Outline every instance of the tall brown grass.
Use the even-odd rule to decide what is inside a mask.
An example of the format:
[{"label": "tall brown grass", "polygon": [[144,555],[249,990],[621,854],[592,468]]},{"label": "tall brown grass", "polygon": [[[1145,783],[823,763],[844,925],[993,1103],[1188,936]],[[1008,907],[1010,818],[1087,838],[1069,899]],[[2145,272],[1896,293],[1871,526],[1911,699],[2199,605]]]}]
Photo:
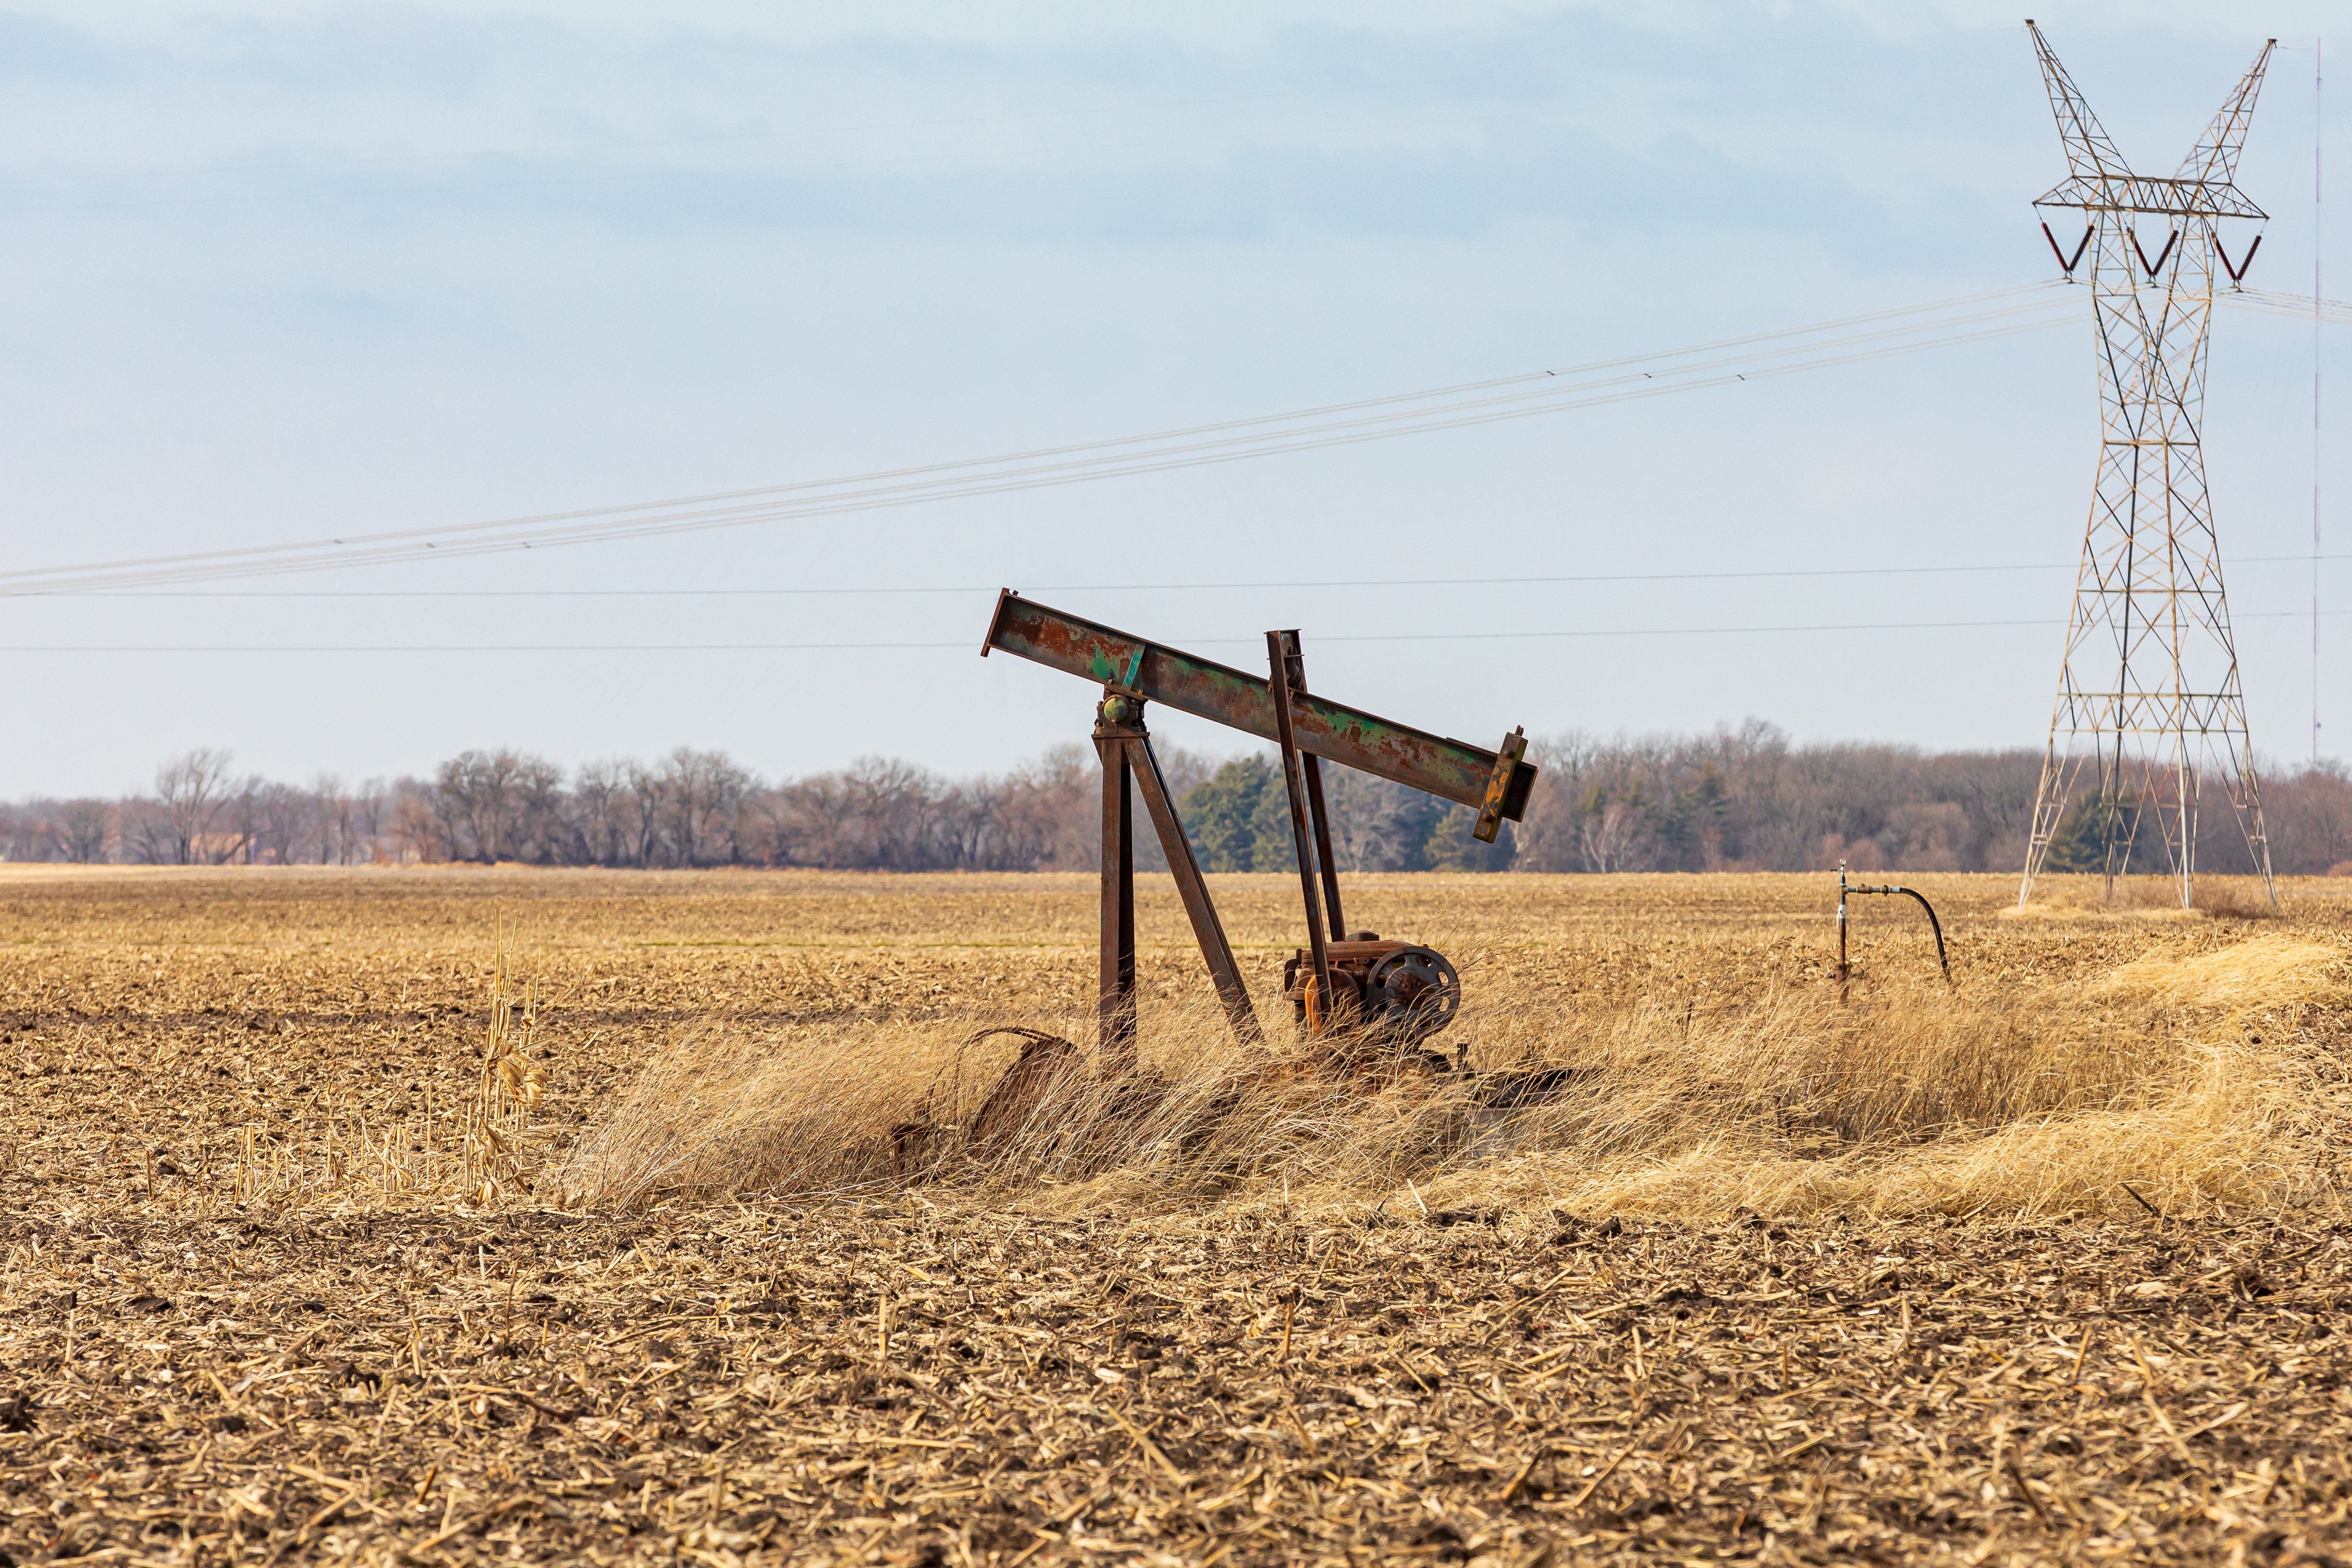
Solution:
[{"label": "tall brown grass", "polygon": [[[962,1045],[981,1019],[814,1026],[753,1040],[693,1035],[652,1062],[540,1189],[566,1204],[632,1207],[669,1197],[835,1193],[908,1182],[1034,1204],[1280,1202],[1405,1215],[1443,1207],[1595,1214],[1626,1208],[1719,1216],[1738,1209],[2046,1213],[2157,1207],[2185,1214],[2333,1199],[2328,1151],[2348,1108],[2341,1072],[2314,1030],[2347,993],[2347,954],[2338,946],[2277,931],[2205,954],[2143,956],[2082,981],[2041,984],[2008,977],[1883,986],[1842,1007],[1825,984],[1786,985],[1738,1008],[1595,1007],[1491,981],[1473,992],[1454,1031],[1475,1041],[1473,1076],[1411,1071],[1375,1078],[1318,1071],[1299,1045],[1243,1051],[1209,1009],[1155,1011],[1134,1078],[1069,1077],[1013,1134],[976,1148],[942,1134],[906,1171],[895,1170],[890,1129],[903,1123],[960,1127],[1013,1053],[1012,1042]],[[1521,1110],[1493,1104],[1502,1071],[1574,1070],[1557,1099]]]}]

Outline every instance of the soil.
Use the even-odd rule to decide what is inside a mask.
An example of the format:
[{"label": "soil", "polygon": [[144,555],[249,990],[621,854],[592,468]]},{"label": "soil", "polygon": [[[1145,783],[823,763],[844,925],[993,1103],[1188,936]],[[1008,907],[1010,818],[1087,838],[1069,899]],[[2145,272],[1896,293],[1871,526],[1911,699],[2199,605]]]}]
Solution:
[{"label": "soil", "polygon": [[[1727,1223],[1405,1207],[1340,1224],[1265,1200],[1153,1214],[1028,1210],[915,1190],[597,1213],[368,1185],[387,1155],[447,1148],[479,1067],[495,904],[544,984],[537,1047],[555,1072],[550,1146],[680,1021],[959,1006],[958,988],[1003,984],[1077,1001],[1092,964],[1085,882],[476,873],[46,874],[0,882],[12,944],[0,952],[0,1019],[14,1090],[0,1105],[0,1564],[11,1563],[595,1562],[1012,1563],[1675,1561],[2326,1562],[2352,1558],[2351,1234],[2336,1210],[2126,1220],[1741,1216]],[[2141,939],[2116,922],[1998,931],[1994,879],[1946,878],[1957,960],[2063,967]],[[1819,967],[1819,879],[1684,880],[1766,913],[1735,937],[1756,966]],[[1584,925],[1507,960],[1621,988],[1693,969],[1664,941]],[[1509,879],[1394,879],[1405,912],[1450,901],[1465,927],[1506,930]],[[1273,926],[1279,881],[1234,898],[1236,931]],[[1183,955],[1171,898],[1154,959],[1172,977]]]}]

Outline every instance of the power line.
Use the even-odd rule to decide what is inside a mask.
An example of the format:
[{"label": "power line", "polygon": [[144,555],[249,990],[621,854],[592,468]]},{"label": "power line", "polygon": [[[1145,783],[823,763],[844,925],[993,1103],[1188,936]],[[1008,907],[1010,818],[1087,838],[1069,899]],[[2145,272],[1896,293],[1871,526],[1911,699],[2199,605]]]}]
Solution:
[{"label": "power line", "polygon": [[2338,324],[2352,323],[2352,302],[2318,298],[2315,287],[2314,297],[2256,289],[2235,289],[2215,294],[2215,302],[2251,311]]},{"label": "power line", "polygon": [[[972,650],[969,638],[951,641],[815,642],[316,644],[0,644],[0,653],[724,653]],[[2044,627],[2066,624],[2062,618],[2038,618],[1951,621],[1899,621],[1835,623],[1553,630],[1462,632],[1411,632],[1318,635],[1309,640],[1319,645],[1393,643],[1556,640]],[[1259,645],[1263,638],[1192,636],[1170,640],[1189,646]],[[2302,619],[2306,611],[2252,612],[2238,619]]]},{"label": "power line", "polygon": [[[681,180],[712,181],[805,177],[971,164],[965,151],[959,150],[846,156],[780,163],[721,163],[683,168],[658,163],[596,163],[498,177],[435,182],[376,183],[364,191],[365,199],[379,204],[389,197],[462,197],[498,193],[657,182],[671,189]],[[317,191],[276,189],[215,191],[187,194],[133,195],[104,199],[0,205],[0,217],[25,217],[61,214],[271,204],[292,199],[318,202]],[[1116,152],[1134,153],[1232,145],[1235,138],[1229,130],[1196,135],[1087,144],[1089,154]],[[1381,131],[1447,130],[1483,124],[1482,117],[1458,110],[1412,120],[1383,119]],[[998,151],[990,157],[993,168],[1060,157],[1067,150],[1048,146]],[[467,162],[453,154],[439,162]],[[275,172],[299,172],[299,165]],[[318,165],[331,173],[336,165]]]},{"label": "power line", "polygon": [[563,546],[824,517],[1120,477],[1485,424],[1862,362],[2064,326],[2072,320],[2060,281],[2052,279],[1633,357],[1148,434],[811,481],[435,528],[411,528],[272,545],[0,572],[0,596],[228,580]]},{"label": "power line", "polygon": [[[1273,580],[1249,581],[1034,584],[1021,591],[1032,594],[1072,592],[1288,591],[1368,588],[1417,591],[1436,586],[1515,586],[2006,573],[2074,569],[2077,560],[2031,563],[1796,569],[1696,572],[1661,572],[1401,579]],[[182,601],[439,599],[706,598],[972,595],[997,592],[1001,584],[936,585],[807,586],[710,589],[40,591],[17,596],[90,600],[178,600]],[[2229,565],[2343,560],[2352,554],[2236,557]]]},{"label": "power line", "polygon": [[515,550],[820,517],[1124,476],[1464,427],[1745,382],[2043,329],[2071,319],[2055,281],[2009,287],[1634,357],[1149,434],[805,482],[436,528],[414,528],[264,546],[0,572],[0,594],[65,589],[149,586]]}]

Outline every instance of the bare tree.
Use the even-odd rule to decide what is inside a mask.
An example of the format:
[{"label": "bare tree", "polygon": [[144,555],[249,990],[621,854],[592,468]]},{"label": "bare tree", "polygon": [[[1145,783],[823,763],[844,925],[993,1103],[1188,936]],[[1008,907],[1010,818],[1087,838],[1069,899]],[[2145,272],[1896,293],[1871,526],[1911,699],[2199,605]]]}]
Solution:
[{"label": "bare tree", "polygon": [[518,756],[514,778],[514,821],[509,839],[509,854],[515,859],[540,863],[573,862],[580,858],[580,848],[568,814],[562,768],[548,759],[525,754]]},{"label": "bare tree", "polygon": [[394,787],[389,806],[396,858],[403,863],[443,861],[457,858],[457,851],[448,835],[446,819],[431,786],[405,778]]},{"label": "bare tree", "polygon": [[698,751],[680,746],[658,765],[665,824],[678,863],[694,866],[730,857],[734,814],[751,781],[750,773],[719,751]]},{"label": "bare tree", "polygon": [[[2262,767],[2262,789],[2273,862],[2279,872],[2317,874],[2332,872],[2352,859],[2352,777],[2339,759],[2328,758],[2291,770],[2274,763]],[[2209,859],[2207,843],[2200,841],[2198,863],[2218,869],[2249,869],[2231,863],[2247,860],[2231,810],[2224,805],[2202,812],[2200,841],[2210,834],[2215,854]]]},{"label": "bare tree", "polygon": [[303,848],[304,857],[321,864],[347,863],[346,843],[349,832],[349,804],[342,780],[331,772],[316,773],[308,788],[311,804],[307,821],[308,836]]},{"label": "bare tree", "polygon": [[46,861],[60,852],[63,835],[61,824],[52,812],[53,802],[27,801],[20,810],[0,807],[0,860],[16,862]]},{"label": "bare tree", "polygon": [[440,766],[432,792],[434,809],[457,855],[492,863],[523,855],[541,858],[552,822],[560,819],[556,799],[562,779],[562,769],[547,760],[504,747],[492,751],[468,750]]},{"label": "bare tree", "polygon": [[299,859],[314,814],[315,797],[293,786],[256,779],[238,799],[239,822],[245,835],[244,856],[248,863],[292,863]]},{"label": "bare tree", "polygon": [[105,859],[109,827],[112,813],[107,802],[90,798],[68,801],[59,816],[58,848],[66,860],[78,862],[93,862]]},{"label": "bare tree", "polygon": [[231,785],[229,775],[231,755],[224,750],[200,747],[162,765],[156,774],[156,790],[163,808],[163,827],[167,832],[170,862],[187,865],[197,861],[199,845],[205,842]]},{"label": "bare tree", "polygon": [[1579,828],[1579,850],[1587,871],[1601,873],[1643,868],[1648,860],[1647,846],[1648,831],[1636,801],[1603,800],[1595,810],[1585,813]]},{"label": "bare tree", "polygon": [[631,841],[625,819],[628,795],[627,776],[629,764],[609,760],[585,763],[577,770],[572,792],[572,816],[587,860],[603,866],[625,863]]},{"label": "bare tree", "polygon": [[[985,831],[971,863],[993,869],[1096,870],[1100,858],[1100,765],[1090,748],[1066,741],[1052,747],[1038,759],[1013,771],[991,791],[994,809],[987,813]],[[1192,756],[1171,747],[1161,759],[1172,797],[1181,800],[1197,779],[1188,766],[1185,787],[1178,789],[1172,770],[1176,757],[1192,763]],[[1155,863],[1146,851],[1156,846],[1156,835],[1138,833],[1138,863],[1148,868]]]},{"label": "bare tree", "polygon": [[486,752],[470,748],[441,765],[436,776],[432,800],[454,854],[461,858],[494,862],[503,857],[512,825],[518,757],[510,751]]},{"label": "bare tree", "polygon": [[376,861],[383,853],[385,802],[392,790],[381,778],[365,780],[347,800],[351,831],[347,841],[350,857],[346,863],[359,863]]},{"label": "bare tree", "polygon": [[666,809],[667,784],[661,774],[633,760],[626,765],[623,781],[625,785],[625,817],[628,831],[628,862],[641,867],[655,864],[661,841],[661,829]]},{"label": "bare tree", "polygon": [[863,862],[899,870],[927,869],[944,862],[936,856],[933,831],[942,793],[935,778],[920,767],[897,758],[868,757],[858,759],[844,776],[856,810]]},{"label": "bare tree", "polygon": [[799,779],[776,790],[767,810],[774,821],[775,858],[787,864],[845,868],[858,864],[859,846],[856,840],[856,807],[843,776],[827,774]]},{"label": "bare tree", "polygon": [[1339,869],[1349,872],[1378,872],[1417,869],[1440,813],[1442,804],[1423,792],[1343,767],[1327,766],[1324,770],[1333,859]]}]

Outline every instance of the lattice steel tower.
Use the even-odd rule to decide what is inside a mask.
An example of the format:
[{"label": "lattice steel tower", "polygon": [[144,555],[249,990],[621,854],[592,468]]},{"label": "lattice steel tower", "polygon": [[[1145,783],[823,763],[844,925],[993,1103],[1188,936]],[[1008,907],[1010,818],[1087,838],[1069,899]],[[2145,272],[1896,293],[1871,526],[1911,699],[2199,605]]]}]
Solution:
[{"label": "lattice steel tower", "polygon": [[[2184,906],[2193,904],[2198,805],[2205,773],[2218,763],[2254,865],[2276,899],[2200,439],[2216,262],[2233,286],[2250,266],[2259,234],[2234,265],[2223,246],[2220,222],[2267,216],[2234,187],[2234,170],[2273,46],[2267,43],[2172,179],[2133,174],[2042,36],[2027,23],[2068,157],[2069,177],[2036,202],[2037,210],[2079,209],[2086,226],[2070,256],[2053,235],[2050,242],[2070,280],[2086,256],[2103,417],[2102,447],[2020,894],[2021,907],[2057,843],[2067,865],[2102,864],[2109,884],[2130,866],[2137,841],[2146,862],[2158,845]],[[2142,217],[2164,220],[2163,239],[2137,234]]]}]

